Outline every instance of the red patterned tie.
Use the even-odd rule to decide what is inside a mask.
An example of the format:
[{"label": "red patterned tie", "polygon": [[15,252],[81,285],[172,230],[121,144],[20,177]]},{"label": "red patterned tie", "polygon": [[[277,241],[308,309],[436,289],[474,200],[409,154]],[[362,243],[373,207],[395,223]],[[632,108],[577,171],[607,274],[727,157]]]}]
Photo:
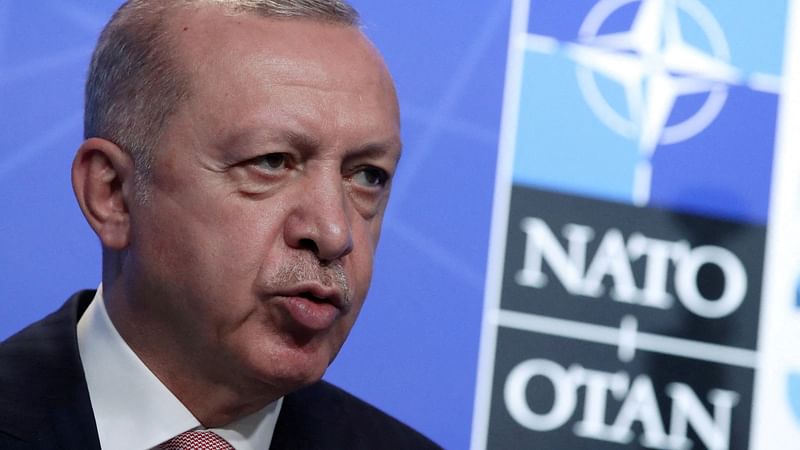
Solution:
[{"label": "red patterned tie", "polygon": [[157,449],[164,450],[235,450],[228,442],[218,435],[210,431],[187,431],[159,445]]}]

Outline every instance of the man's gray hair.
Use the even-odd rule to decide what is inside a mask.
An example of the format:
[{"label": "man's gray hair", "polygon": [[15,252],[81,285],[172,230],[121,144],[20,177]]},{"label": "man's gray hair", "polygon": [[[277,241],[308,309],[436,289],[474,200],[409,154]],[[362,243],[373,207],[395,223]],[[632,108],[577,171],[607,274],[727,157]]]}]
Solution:
[{"label": "man's gray hair", "polygon": [[145,185],[152,169],[155,148],[167,121],[181,103],[191,95],[188,71],[175,56],[175,49],[165,25],[168,15],[177,8],[210,5],[223,5],[229,12],[281,18],[306,18],[358,27],[359,16],[356,10],[344,0],[127,0],[117,11],[101,33],[91,61],[86,85],[85,100],[84,138],[99,137],[112,141],[131,155],[136,166],[136,185],[140,200],[144,201],[147,189]]}]

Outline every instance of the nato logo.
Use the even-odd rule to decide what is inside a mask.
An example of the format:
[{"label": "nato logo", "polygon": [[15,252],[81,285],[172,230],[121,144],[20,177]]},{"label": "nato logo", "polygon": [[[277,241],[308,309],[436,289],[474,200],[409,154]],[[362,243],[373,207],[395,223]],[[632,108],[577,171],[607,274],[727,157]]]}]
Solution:
[{"label": "nato logo", "polygon": [[778,102],[780,98],[786,1],[674,0],[580,0],[570,3],[569,15],[561,2],[530,0],[526,32],[512,44],[524,49],[517,68],[520,73],[513,182],[533,187],[642,206],[657,207],[760,224],[766,224]]}]

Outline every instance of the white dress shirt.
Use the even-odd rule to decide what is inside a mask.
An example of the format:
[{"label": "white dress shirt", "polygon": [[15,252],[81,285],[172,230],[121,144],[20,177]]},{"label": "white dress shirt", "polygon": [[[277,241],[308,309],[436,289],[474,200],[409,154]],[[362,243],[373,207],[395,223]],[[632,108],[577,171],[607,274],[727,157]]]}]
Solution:
[{"label": "white dress shirt", "polygon": [[[146,366],[126,343],[111,322],[104,304],[101,284],[95,297],[78,322],[77,333],[79,351],[85,374],[94,415],[97,426],[101,448],[117,450],[147,450],[185,431],[205,429],[191,413]],[[282,403],[282,398],[255,413],[235,421],[222,428],[209,429],[225,439],[237,450],[265,450],[269,447]]]}]

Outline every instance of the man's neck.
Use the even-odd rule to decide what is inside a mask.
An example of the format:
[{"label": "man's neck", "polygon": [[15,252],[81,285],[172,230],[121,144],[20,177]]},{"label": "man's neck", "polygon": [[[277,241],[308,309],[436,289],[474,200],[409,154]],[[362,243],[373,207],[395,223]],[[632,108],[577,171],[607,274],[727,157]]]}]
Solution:
[{"label": "man's neck", "polygon": [[251,414],[282,397],[287,392],[279,392],[257,379],[242,383],[242,377],[236,377],[237,382],[232,381],[232,374],[226,369],[224,360],[215,365],[217,370],[210,373],[205,369],[210,364],[198,364],[209,356],[209,352],[199,354],[183,347],[180,341],[174,338],[176,331],[173,324],[160,320],[162,315],[138,303],[135,305],[119,292],[112,289],[105,292],[105,306],[111,322],[126,343],[146,366],[205,427],[219,427]]}]

